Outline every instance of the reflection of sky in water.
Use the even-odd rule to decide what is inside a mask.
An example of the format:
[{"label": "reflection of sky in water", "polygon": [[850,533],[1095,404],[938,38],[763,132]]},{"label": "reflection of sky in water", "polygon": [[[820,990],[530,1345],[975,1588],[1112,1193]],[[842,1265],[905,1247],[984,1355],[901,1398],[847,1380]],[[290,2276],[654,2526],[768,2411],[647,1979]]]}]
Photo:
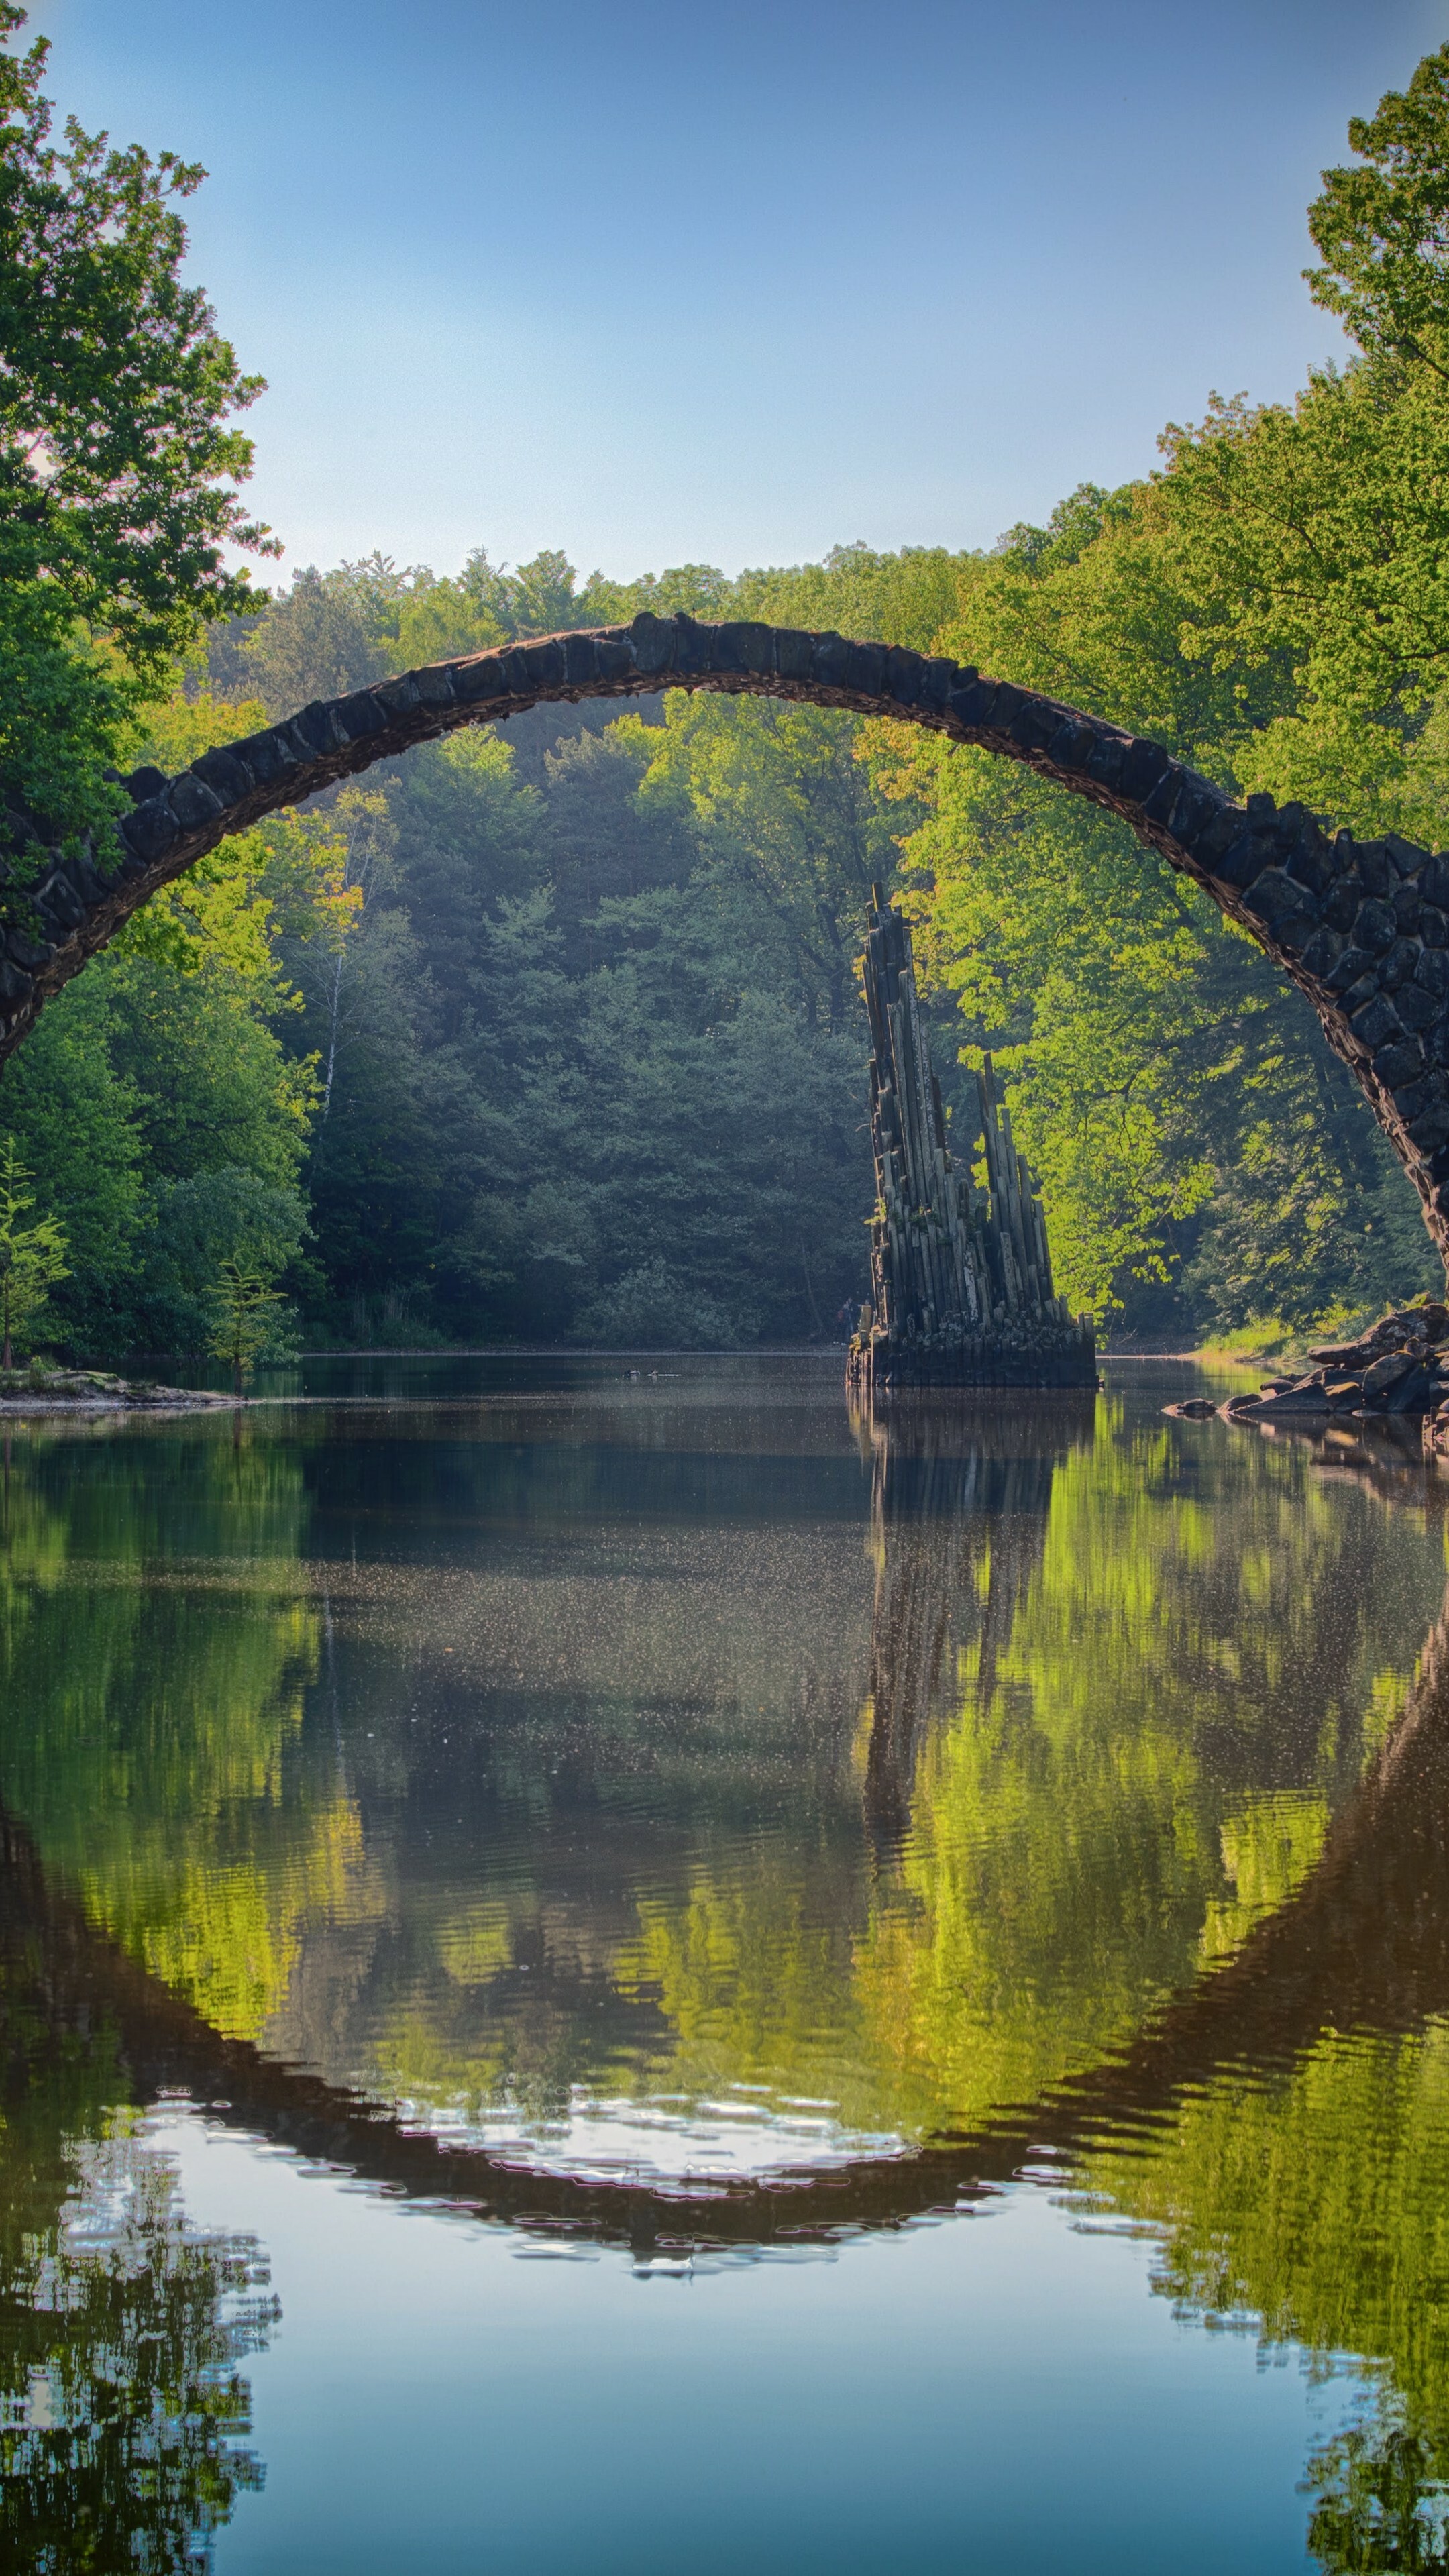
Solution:
[{"label": "reflection of sky in water", "polygon": [[197,2224],[246,2221],[266,2242],[285,2303],[282,2330],[250,2367],[265,2493],[241,2499],[217,2560],[228,2576],[295,2567],[331,2576],[409,2567],[594,2576],[621,2570],[733,2576],[743,2567],[867,2576],[867,2571],[948,2568],[1000,2576],[1276,2576],[1303,2566],[1302,2464],[1354,2411],[1355,2383],[1315,2378],[1294,2359],[1264,2372],[1252,2335],[1190,2332],[1149,2289],[1152,2245],[1083,2234],[1049,2192],[1021,2186],[971,2216],[767,2261],[601,2252],[407,2210],[175,2118],[162,2125]]},{"label": "reflection of sky in water", "polygon": [[900,2136],[843,2129],[829,2104],[780,2103],[773,2111],[760,2097],[765,2088],[741,2089],[722,2099],[597,2100],[576,2090],[562,2116],[542,2123],[498,2105],[490,2117],[471,2118],[465,2109],[398,2099],[398,2117],[409,2132],[435,2137],[448,2147],[474,2147],[537,2168],[621,2182],[644,2178],[656,2187],[720,2177],[776,2175],[798,2167],[816,2169],[861,2158],[901,2156],[908,2145]]}]

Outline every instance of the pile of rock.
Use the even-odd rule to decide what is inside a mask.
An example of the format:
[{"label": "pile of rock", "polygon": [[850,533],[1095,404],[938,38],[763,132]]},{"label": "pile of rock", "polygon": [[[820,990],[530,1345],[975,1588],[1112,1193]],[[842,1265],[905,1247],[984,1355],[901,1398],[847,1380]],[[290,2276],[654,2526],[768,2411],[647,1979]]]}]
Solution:
[{"label": "pile of rock", "polygon": [[1165,1409],[1178,1417],[1203,1419],[1216,1413],[1233,1422],[1299,1418],[1431,1417],[1449,1400],[1449,1305],[1426,1303],[1385,1317],[1358,1341],[1314,1347],[1307,1356],[1316,1364],[1308,1373],[1267,1380],[1257,1395],[1237,1395],[1218,1407],[1203,1397]]}]

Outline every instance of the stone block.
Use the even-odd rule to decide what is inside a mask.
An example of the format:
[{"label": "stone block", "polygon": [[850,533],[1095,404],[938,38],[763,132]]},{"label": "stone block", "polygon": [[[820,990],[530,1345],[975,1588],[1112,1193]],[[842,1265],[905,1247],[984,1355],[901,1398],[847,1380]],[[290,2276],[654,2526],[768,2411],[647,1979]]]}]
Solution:
[{"label": "stone block", "polygon": [[1097,733],[1086,766],[1087,774],[1110,795],[1119,794],[1127,756],[1131,746],[1130,738],[1113,730],[1102,728]]},{"label": "stone block", "polygon": [[[1269,867],[1257,878],[1247,896],[1248,908],[1264,923],[1275,938],[1280,940],[1300,923],[1306,924],[1308,907],[1312,900],[1303,887],[1293,882],[1278,867]],[[1305,925],[1304,939],[1309,935]]]},{"label": "stone block", "polygon": [[1400,1085],[1412,1082],[1422,1075],[1424,1060],[1422,1049],[1411,1033],[1401,1038],[1392,1038],[1373,1049],[1373,1070],[1388,1089],[1395,1092]]},{"label": "stone block", "polygon": [[445,661],[421,666],[410,675],[416,688],[419,700],[423,705],[433,709],[451,707],[455,701],[452,665]]},{"label": "stone block", "polygon": [[[641,672],[662,677],[672,669],[676,637],[675,620],[671,617],[662,618],[649,611],[643,611],[632,620],[629,631],[634,645],[636,660]],[[566,639],[566,651],[572,654],[574,648],[593,641],[585,636],[571,636]],[[592,679],[594,666],[590,654],[589,675]]]},{"label": "stone block", "polygon": [[[599,674],[597,640],[585,631],[568,635],[563,639],[564,681],[566,686],[587,689],[596,685]],[[647,653],[647,641],[643,645],[637,631],[646,621],[641,618],[634,621],[631,634],[637,660]],[[673,651],[673,624],[650,619],[649,624],[664,631],[668,638],[668,650]],[[652,672],[658,672],[662,666],[657,657],[649,652],[647,665]]]},{"label": "stone block", "polygon": [[119,830],[133,855],[148,863],[157,860],[172,848],[179,836],[179,828],[165,793],[150,798],[119,819]]},{"label": "stone block", "polygon": [[626,639],[605,635],[597,638],[597,650],[600,679],[607,684],[617,684],[634,676],[637,667],[632,646]]},{"label": "stone block", "polygon": [[1427,1403],[1434,1381],[1433,1371],[1421,1363],[1413,1366],[1409,1372],[1402,1376],[1383,1401],[1383,1410],[1391,1414],[1403,1414],[1422,1411]]},{"label": "stone block", "polygon": [[1392,906],[1400,932],[1411,936],[1417,932],[1421,914],[1424,909],[1418,886],[1411,881],[1400,886],[1392,898]]},{"label": "stone block", "polygon": [[1031,755],[1044,755],[1058,727],[1059,719],[1056,710],[1049,705],[1027,699],[1016,710],[1009,727],[1012,741],[1022,750]]},{"label": "stone block", "polygon": [[979,730],[990,722],[999,693],[999,686],[993,679],[969,672],[949,692],[945,710],[955,723],[969,730]]},{"label": "stone block", "polygon": [[1216,819],[1225,801],[1220,790],[1190,771],[1182,774],[1182,788],[1173,810],[1171,829],[1175,837],[1197,860],[1202,837]]},{"label": "stone block", "polygon": [[1188,782],[1184,773],[1173,763],[1164,772],[1143,802],[1142,810],[1144,819],[1169,831],[1173,828],[1176,809],[1185,796]]},{"label": "stone block", "polygon": [[86,906],[64,869],[58,867],[33,890],[33,901],[48,930],[72,931],[84,919]]},{"label": "stone block", "polygon": [[[482,707],[499,699],[504,693],[500,662],[495,654],[467,658],[453,666],[454,701],[460,705]],[[350,710],[357,701],[347,700],[338,709],[344,723],[351,723]],[[358,695],[370,699],[371,691]]]},{"label": "stone block", "polygon": [[225,809],[221,798],[192,772],[184,772],[172,782],[169,792],[169,802],[178,822],[188,831],[197,830],[218,819]]},{"label": "stone block", "polygon": [[1401,1024],[1392,1003],[1380,992],[1375,992],[1368,1001],[1351,1014],[1351,1023],[1355,1037],[1372,1051],[1401,1035]]},{"label": "stone block", "polygon": [[1377,956],[1386,953],[1397,935],[1397,924],[1391,908],[1379,898],[1371,898],[1360,905],[1353,927],[1354,944]]},{"label": "stone block", "polygon": [[1407,938],[1396,938],[1380,960],[1378,972],[1380,983],[1385,989],[1394,990],[1411,978],[1417,966],[1421,952],[1417,942]]},{"label": "stone block", "polygon": [[1382,835],[1383,846],[1401,878],[1417,875],[1425,866],[1428,854],[1422,846],[1414,844],[1393,832]]},{"label": "stone block", "polygon": [[526,661],[521,647],[513,645],[500,651],[497,657],[502,699],[527,702],[531,697]]},{"label": "stone block", "polygon": [[1008,683],[999,682],[996,686],[994,697],[986,723],[992,733],[1010,737],[1011,729],[1025,702],[1022,692]]},{"label": "stone block", "polygon": [[815,635],[812,659],[812,676],[817,685],[842,692],[850,688],[849,669],[849,646],[844,638],[831,631]]},{"label": "stone block", "polygon": [[235,805],[251,792],[254,780],[247,765],[230,747],[222,746],[207,752],[192,764],[192,774],[197,777],[221,799],[224,806]]},{"label": "stone block", "polygon": [[373,693],[390,718],[396,722],[415,712],[421,702],[420,693],[414,676],[403,672],[375,684]]},{"label": "stone block", "polygon": [[[1374,961],[1367,951],[1355,944],[1351,943],[1344,946],[1336,963],[1324,978],[1331,989],[1346,997],[1361,980],[1370,974]],[[1356,997],[1357,1002],[1366,999],[1369,986]]]},{"label": "stone block", "polygon": [[[1435,1156],[1449,1141],[1449,1100],[1442,1098],[1423,1109],[1407,1126],[1410,1140],[1419,1152]],[[1403,1095],[1395,1100],[1402,1116],[1404,1112]]]},{"label": "stone block", "polygon": [[1361,899],[1361,889],[1355,876],[1339,876],[1335,880],[1324,900],[1321,910],[1321,919],[1331,928],[1346,933],[1351,930]]},{"label": "stone block", "polygon": [[1379,899],[1389,898],[1398,887],[1399,875],[1382,844],[1373,840],[1357,843],[1355,856],[1358,875],[1368,894]]},{"label": "stone block", "polygon": [[1270,841],[1265,833],[1249,827],[1240,831],[1213,869],[1213,874],[1222,882],[1245,894],[1270,864],[1273,854]]},{"label": "stone block", "polygon": [[29,1000],[33,991],[33,978],[4,956],[0,956],[0,1006],[12,1019]]},{"label": "stone block", "polygon": [[564,641],[557,637],[526,644],[521,651],[529,689],[541,692],[556,690],[567,685],[567,661]]},{"label": "stone block", "polygon": [[1342,936],[1331,929],[1320,927],[1305,946],[1300,961],[1304,971],[1321,981],[1327,980],[1345,956],[1359,956],[1361,952],[1347,950]]},{"label": "stone block", "polygon": [[1425,946],[1420,949],[1415,972],[1415,981],[1426,990],[1432,992],[1442,1000],[1449,995],[1449,950]]},{"label": "stone block", "polygon": [[905,709],[914,708],[920,701],[924,667],[922,657],[904,648],[892,647],[887,651],[884,679],[884,693],[896,704]]},{"label": "stone block", "polygon": [[1338,875],[1334,854],[1320,831],[1310,820],[1299,832],[1287,860],[1287,874],[1305,886],[1317,897],[1326,897]]},{"label": "stone block", "polygon": [[1053,767],[1063,772],[1072,773],[1085,769],[1090,754],[1093,737],[1090,727],[1069,718],[1061,720],[1046,747],[1046,755]]},{"label": "stone block", "polygon": [[876,700],[884,697],[887,648],[879,643],[850,641],[847,654],[848,686],[852,692]]},{"label": "stone block", "polygon": [[83,904],[89,906],[99,901],[105,889],[103,877],[92,863],[92,854],[88,845],[85,851],[78,852],[67,862],[67,872]]},{"label": "stone block", "polygon": [[775,630],[769,625],[759,621],[745,621],[739,627],[742,667],[755,675],[769,677],[775,673]]},{"label": "stone block", "polygon": [[776,638],[776,672],[781,679],[797,683],[807,683],[812,675],[814,638],[805,630],[778,630]]},{"label": "stone block", "polygon": [[1219,798],[1214,790],[1214,810],[1197,835],[1194,851],[1198,863],[1215,874],[1220,874],[1219,863],[1242,835],[1244,822],[1242,810],[1234,806],[1225,798]]},{"label": "stone block", "polygon": [[1430,858],[1420,872],[1419,881],[1421,894],[1425,902],[1449,916],[1449,854],[1439,854]]},{"label": "stone block", "polygon": [[345,740],[337,724],[333,707],[329,702],[313,701],[290,720],[292,733],[302,742],[310,756],[319,759],[344,746]]},{"label": "stone block", "polygon": [[1156,786],[1170,766],[1169,756],[1161,745],[1142,739],[1133,739],[1124,758],[1121,775],[1121,792],[1132,802],[1141,804]]},{"label": "stone block", "polygon": [[[355,691],[334,703],[340,728],[349,742],[369,739],[386,728],[386,714],[371,688]],[[469,663],[469,701],[494,693],[487,684],[490,677],[496,688],[496,663],[487,671],[483,665]],[[248,745],[229,746],[234,751],[246,753]]]}]

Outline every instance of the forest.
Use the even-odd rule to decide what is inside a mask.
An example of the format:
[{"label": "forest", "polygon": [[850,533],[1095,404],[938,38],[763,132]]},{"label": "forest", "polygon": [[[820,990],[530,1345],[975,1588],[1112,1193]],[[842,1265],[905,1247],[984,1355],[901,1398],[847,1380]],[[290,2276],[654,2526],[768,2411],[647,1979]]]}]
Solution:
[{"label": "forest", "polygon": [[[872,1184],[857,960],[872,879],[886,881],[913,919],[942,1087],[969,1153],[966,1071],[991,1049],[1043,1190],[1060,1285],[1116,1342],[1166,1347],[1343,1322],[1438,1281],[1412,1192],[1309,1010],[1246,938],[1116,824],[1021,771],[923,734],[803,707],[672,693],[632,708],[547,709],[425,749],[223,845],[55,1000],[0,1082],[0,1130],[67,1249],[33,1338],[84,1359],[202,1349],[219,1262],[239,1260],[282,1291],[271,1348],[521,1342],[728,1348],[842,1338],[841,1309],[864,1294]],[[180,276],[183,198],[202,175],[71,132],[56,146],[39,86],[45,49],[4,56],[10,246],[68,233],[65,278],[116,378],[57,383],[52,292],[4,317],[0,786],[12,813],[104,836],[121,770],[178,765],[308,701],[436,657],[669,606],[935,647],[1144,731],[1236,792],[1296,797],[1335,825],[1439,841],[1449,764],[1449,46],[1362,121],[1310,209],[1312,296],[1349,339],[1287,405],[1206,393],[1198,421],[1164,428],[1156,470],[1114,491],[1088,482],[986,551],[839,545],[821,563],[738,573],[692,564],[620,584],[548,550],[508,567],[481,545],[452,573],[373,556],[267,586],[227,567],[227,551],[276,552],[236,497],[252,457],[232,418],[258,391]],[[141,307],[165,318],[134,359],[121,327]],[[6,919],[23,906],[23,870],[11,852]],[[124,300],[110,255],[129,244]]]}]

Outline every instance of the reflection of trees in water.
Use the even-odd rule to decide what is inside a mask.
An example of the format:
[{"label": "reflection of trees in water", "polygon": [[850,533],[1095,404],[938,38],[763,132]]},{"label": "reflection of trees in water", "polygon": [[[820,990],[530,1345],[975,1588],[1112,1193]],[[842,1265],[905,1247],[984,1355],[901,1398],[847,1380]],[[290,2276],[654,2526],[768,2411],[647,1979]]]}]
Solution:
[{"label": "reflection of trees in water", "polygon": [[[1444,2568],[1449,2496],[1449,1735],[1449,1593],[1400,1716],[1386,1742],[1370,1756],[1358,1791],[1331,1823],[1317,1865],[1293,1896],[1256,1927],[1236,1955],[1062,2105],[1085,2151],[1085,2176],[1116,2205],[1164,2231],[1154,2285],[1186,2314],[1252,2328],[1267,2345],[1293,2342],[1322,2359],[1360,2355],[1368,2368],[1361,2419],[1308,2462],[1313,2552],[1333,2571]],[[1125,2150],[1093,2140],[1127,2131]]]},{"label": "reflection of trees in water", "polygon": [[[811,1775],[795,1755],[790,1832],[759,1838],[735,1726],[720,1735],[718,1778],[701,1790],[697,1731],[665,1779],[652,1709],[648,1802],[604,1732],[579,1732],[591,1774],[578,1986],[622,2012],[630,1978],[651,1998],[661,2082],[695,2061],[712,2080],[761,2067],[793,2091],[834,2091],[856,2121],[958,2142],[794,2182],[659,2199],[436,2148],[319,2080],[299,2079],[244,2045],[257,2023],[226,2005],[235,1977],[197,1974],[179,1934],[194,1900],[147,1853],[186,1852],[207,1887],[253,1888],[266,1920],[280,1919],[276,1891],[303,1886],[313,1792],[289,1750],[316,1653],[315,1622],[285,1567],[280,1490],[259,1497],[249,1575],[229,1613],[215,1588],[188,1632],[175,1588],[61,1580],[76,1523],[58,1483],[36,1480],[14,1498],[2,1674],[45,1723],[0,1728],[6,1787],[81,1908],[30,1889],[27,1935],[46,1958],[48,2081],[59,2085],[78,2029],[114,2026],[135,2100],[171,2083],[232,2101],[236,2120],[410,2191],[611,2240],[790,2241],[936,2209],[1042,2146],[1083,2162],[1086,2180],[1164,2233],[1159,2286],[1193,2313],[1244,2320],[1320,2355],[1358,2351],[1390,2373],[1359,2427],[1313,2464],[1316,2548],[1331,2567],[1436,2564],[1428,2513],[1449,2452],[1449,1630],[1433,1632],[1410,1690],[1403,1627],[1427,1571],[1379,1500],[1324,1487],[1304,1454],[1244,1447],[1231,1496],[1204,1508],[1200,1451],[1164,1425],[1119,1442],[1108,1419],[1090,1450],[1054,1408],[896,1409],[872,1442],[876,1583],[865,1792],[878,1866],[863,1871],[845,1765],[807,1809]],[[446,1920],[426,1911],[437,1862],[420,1885],[407,1989],[427,2048],[446,2038],[434,1952],[458,1997],[461,2071],[481,2063],[472,1997],[513,1999],[524,2041],[540,2039],[539,1968],[510,1913],[463,1874]],[[440,1721],[464,1746],[446,1792],[482,1779],[493,1810],[511,1759],[529,1812],[558,1740],[462,1731],[461,1694]],[[572,2023],[549,2061],[561,2091],[579,2061]],[[123,1725],[150,1660],[170,1679]],[[470,1808],[464,1861],[476,1871],[480,1828]]]},{"label": "reflection of trees in water", "polygon": [[250,2429],[250,2392],[237,2364],[265,2340],[276,2306],[258,2295],[264,2275],[251,2242],[202,2234],[187,2226],[170,2168],[142,2138],[121,2128],[73,2153],[69,2191],[57,2215],[4,2248],[0,2293],[0,2562],[17,2569],[192,2571],[210,2564],[210,2539],[229,2517],[238,2493],[262,2485],[262,2467],[242,2439]]},{"label": "reflection of trees in water", "polygon": [[[1449,1631],[1449,1600],[1408,1679],[1367,1582],[1319,1539],[1334,1516],[1306,1452],[1248,1475],[1239,1514],[1207,1521],[1141,1462],[1118,1494],[1105,1461],[1048,1464],[1035,1523],[984,1462],[971,1474],[918,1431],[898,1477],[889,1428],[876,1447],[877,1614],[867,1795],[911,1904],[881,1911],[861,1972],[879,1975],[881,2024],[899,2032],[902,2068],[930,2065],[932,2090],[989,2122],[968,2168],[1004,2171],[1031,2149],[1078,2160],[1093,2191],[1164,2232],[1155,2285],[1187,2314],[1230,2323],[1322,2358],[1361,2354],[1367,2365],[1361,2418],[1308,2463],[1313,2553],[1330,2569],[1444,2568],[1449,2483]],[[1278,1741],[1236,1739],[1225,1722],[1227,1695],[1249,1656],[1277,1657],[1281,1686],[1243,1694],[1269,1715]],[[1375,1498],[1442,1518],[1443,1501],[1363,1461],[1337,1463]],[[1274,1507],[1286,1484],[1301,1491],[1307,1510],[1293,1549],[1275,1546]],[[1152,1928],[1157,1906],[1163,1932],[1194,1917],[1202,1924],[1196,1974]],[[1016,1814],[1023,1851],[1002,1875],[1002,1832]],[[1009,2111],[1013,2074],[1030,2109]]]},{"label": "reflection of trees in water", "polygon": [[51,2576],[138,2568],[181,2576],[209,2564],[211,2538],[243,2490],[261,2484],[261,2467],[247,2446],[251,2396],[238,2365],[264,2341],[276,2312],[254,2242],[203,2233],[188,2225],[171,2167],[124,2107],[133,2089],[123,2036],[86,1970],[74,1923],[58,1945],[48,1935],[27,1850],[7,1834],[0,1857],[0,2566],[51,2571]]},{"label": "reflection of trees in water", "polygon": [[91,1914],[223,2028],[255,2034],[286,1993],[306,1913],[336,1901],[357,1865],[360,1837],[354,1804],[302,1754],[305,1695],[319,1665],[321,1625],[300,1557],[306,1509],[301,1462],[277,1444],[247,1438],[238,1452],[214,1428],[83,1440],[81,1474],[71,1433],[18,1443],[0,1503],[0,1794],[43,1844],[48,1864],[84,1892]]},{"label": "reflection of trees in water", "polygon": [[1072,1447],[1091,1443],[1095,1397],[1058,1397],[1043,1405],[904,1396],[854,1417],[857,1436],[872,1458],[872,1542],[876,1579],[871,1651],[865,1793],[870,1828],[880,1845],[898,1844],[908,1827],[916,1761],[923,1734],[948,1693],[955,1707],[958,1666],[967,1645],[977,1648],[975,1694],[983,1703],[994,1691],[998,1654],[1008,1642],[1025,1583],[1041,1566],[1055,1467]]},{"label": "reflection of trees in water", "polygon": [[1381,2400],[1371,2421],[1350,2427],[1310,2461],[1307,2484],[1313,2497],[1308,2546],[1327,2576],[1377,2576],[1377,2571],[1405,2571],[1405,2576],[1430,2576],[1449,2565],[1449,2490],[1431,2445],[1409,2428],[1392,2396]]}]

